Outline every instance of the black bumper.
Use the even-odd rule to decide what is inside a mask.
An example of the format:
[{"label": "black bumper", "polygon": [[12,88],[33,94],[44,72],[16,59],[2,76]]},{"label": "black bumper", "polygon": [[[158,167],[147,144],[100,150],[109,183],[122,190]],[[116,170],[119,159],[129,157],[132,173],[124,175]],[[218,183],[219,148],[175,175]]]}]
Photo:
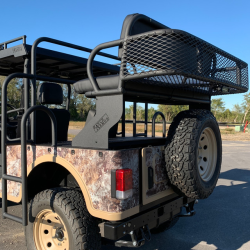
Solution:
[{"label": "black bumper", "polygon": [[135,231],[146,225],[151,229],[157,227],[161,224],[167,221],[176,216],[181,212],[181,208],[185,205],[189,203],[194,202],[194,199],[189,199],[180,197],[170,202],[168,202],[150,210],[125,220],[118,222],[107,222],[103,223],[102,236],[107,239],[113,240],[117,240],[121,238],[125,235],[130,233],[131,231]]}]

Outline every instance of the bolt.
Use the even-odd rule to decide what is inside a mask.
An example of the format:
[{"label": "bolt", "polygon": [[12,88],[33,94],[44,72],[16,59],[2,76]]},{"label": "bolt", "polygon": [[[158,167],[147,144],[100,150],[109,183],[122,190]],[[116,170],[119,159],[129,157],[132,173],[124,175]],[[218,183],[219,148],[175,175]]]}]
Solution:
[{"label": "bolt", "polygon": [[197,198],[195,201],[195,204],[199,204],[197,203],[199,202]]},{"label": "bolt", "polygon": [[132,232],[131,230],[130,235],[133,235],[133,231]]},{"label": "bolt", "polygon": [[125,235],[126,233],[124,230],[123,234]]},{"label": "bolt", "polygon": [[135,240],[133,243],[133,246],[137,246],[137,242]]},{"label": "bolt", "polygon": [[126,226],[124,223],[123,227],[125,228]]}]

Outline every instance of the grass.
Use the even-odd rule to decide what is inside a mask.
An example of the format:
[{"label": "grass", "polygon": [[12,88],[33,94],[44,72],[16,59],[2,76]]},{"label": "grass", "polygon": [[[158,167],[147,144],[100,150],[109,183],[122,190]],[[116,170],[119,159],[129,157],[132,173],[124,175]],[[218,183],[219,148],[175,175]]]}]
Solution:
[{"label": "grass", "polygon": [[70,134],[68,134],[68,140],[70,141],[77,135]]},{"label": "grass", "polygon": [[235,132],[235,128],[224,128],[226,129],[222,129],[220,130],[221,134],[235,134],[240,132]]},{"label": "grass", "polygon": [[[85,125],[86,122],[80,121],[70,121],[69,125],[70,127],[70,129],[82,129]],[[144,132],[144,124],[137,124],[137,132],[140,133]],[[126,132],[132,132],[133,130],[133,124],[129,123],[127,124],[126,125]],[[162,124],[156,124],[155,132],[162,132]],[[152,132],[152,125],[150,124],[148,124],[148,132]],[[121,131],[121,123],[119,123],[118,127],[118,131]],[[169,126],[167,123],[166,128],[167,131],[169,127]]]},{"label": "grass", "polygon": [[[233,127],[227,127],[229,128],[224,128],[220,129],[221,134],[225,136],[228,135],[241,136],[241,137],[243,136],[243,132],[235,132],[235,128]],[[70,121],[69,126],[71,127],[68,129],[81,129],[85,126],[85,122],[81,121]],[[126,133],[133,133],[133,124],[131,123],[127,123],[126,126]],[[144,131],[144,124],[138,124],[136,125],[137,131],[137,133],[143,133]],[[159,136],[161,135],[158,133],[162,133],[162,124],[156,124],[156,130],[155,128],[156,134],[157,132]],[[151,135],[152,131],[152,124],[148,124],[148,132],[149,136]],[[76,135],[70,134],[68,134],[69,140],[72,140],[75,136]],[[118,128],[118,132],[122,131],[121,130],[121,123],[119,123]],[[169,125],[168,123],[166,126],[166,132],[168,131]]]},{"label": "grass", "polygon": [[70,121],[69,124],[70,127],[81,128],[83,128],[84,127],[86,122],[82,121]]}]

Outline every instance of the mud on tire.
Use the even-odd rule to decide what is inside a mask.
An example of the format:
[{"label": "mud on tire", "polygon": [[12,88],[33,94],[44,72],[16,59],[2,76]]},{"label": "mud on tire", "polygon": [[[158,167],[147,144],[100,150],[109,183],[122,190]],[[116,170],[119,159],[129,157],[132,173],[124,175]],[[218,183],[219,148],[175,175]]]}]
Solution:
[{"label": "mud on tire", "polygon": [[[101,249],[101,237],[96,219],[89,214],[82,194],[79,189],[69,188],[53,188],[40,192],[31,200],[29,210],[29,223],[25,230],[27,249],[30,250],[40,250],[47,249],[47,247],[55,247],[52,249],[64,249],[64,245],[68,245],[66,249],[89,250],[97,250]],[[44,213],[40,218],[38,216]],[[60,225],[64,224],[62,229]],[[39,226],[39,220],[41,225]],[[39,231],[41,235],[39,237]],[[57,239],[54,235],[58,237]]]},{"label": "mud on tire", "polygon": [[179,113],[174,119],[169,129],[165,151],[165,159],[168,178],[174,190],[181,195],[184,195],[190,198],[200,199],[204,199],[211,195],[215,187],[220,173],[222,156],[222,152],[221,137],[218,125],[215,118],[211,112],[207,110],[187,110]]}]

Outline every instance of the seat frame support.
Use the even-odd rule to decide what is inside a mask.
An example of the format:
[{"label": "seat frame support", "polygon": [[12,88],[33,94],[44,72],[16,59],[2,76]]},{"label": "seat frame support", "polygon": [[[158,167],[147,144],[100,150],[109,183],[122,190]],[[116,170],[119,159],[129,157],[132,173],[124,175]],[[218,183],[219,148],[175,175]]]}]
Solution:
[{"label": "seat frame support", "polygon": [[123,94],[118,94],[119,95],[100,96],[96,98],[96,112],[95,116],[91,119],[73,140],[72,142],[72,146],[75,147],[102,149],[109,149],[109,131],[120,119],[123,114]]}]

